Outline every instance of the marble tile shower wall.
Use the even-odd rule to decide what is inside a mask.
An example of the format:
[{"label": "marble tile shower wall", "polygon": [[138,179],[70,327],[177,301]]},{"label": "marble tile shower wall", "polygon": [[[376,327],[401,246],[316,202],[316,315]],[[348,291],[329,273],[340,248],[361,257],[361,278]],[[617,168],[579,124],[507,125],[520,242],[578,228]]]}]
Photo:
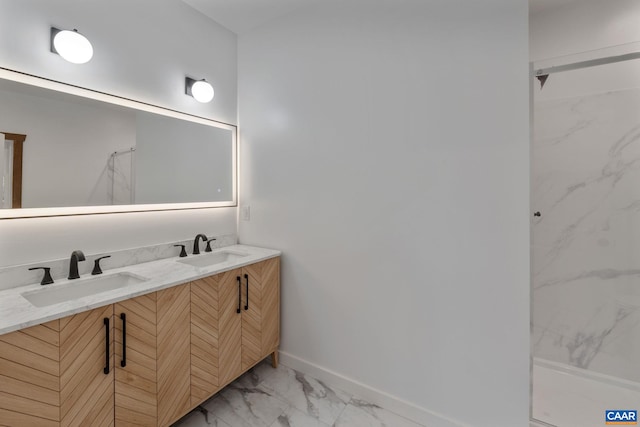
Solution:
[{"label": "marble tile shower wall", "polygon": [[[96,258],[110,254],[111,258],[103,260],[101,264],[103,271],[107,272],[111,269],[179,256],[180,250],[172,245],[177,244],[186,244],[187,253],[191,254],[193,247],[193,239],[184,241],[172,242],[143,247],[128,249],[106,253],[99,253],[93,254],[84,252],[87,260],[78,264],[80,275],[85,275],[91,272]],[[42,279],[42,271],[28,271],[29,267],[44,266],[51,267],[51,273],[54,280],[67,277],[69,265],[69,258],[54,260],[45,260],[41,262],[0,268],[0,290],[37,283]],[[211,248],[219,248],[237,244],[237,234],[217,235],[213,234],[206,234],[210,238],[217,238],[211,244]],[[73,250],[83,248],[69,248],[69,256]],[[205,246],[201,243],[201,251]]]},{"label": "marble tile shower wall", "polygon": [[534,356],[640,383],[640,90],[625,90],[576,98],[538,102],[534,108],[534,137],[532,153],[532,212],[539,211],[542,215],[533,217],[532,248],[533,314],[533,345]]}]

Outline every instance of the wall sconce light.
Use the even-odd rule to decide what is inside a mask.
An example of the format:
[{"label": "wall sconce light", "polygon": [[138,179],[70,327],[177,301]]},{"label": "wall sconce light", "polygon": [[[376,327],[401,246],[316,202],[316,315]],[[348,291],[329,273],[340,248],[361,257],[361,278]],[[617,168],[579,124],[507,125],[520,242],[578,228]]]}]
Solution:
[{"label": "wall sconce light", "polygon": [[213,99],[214,95],[214,90],[211,84],[205,81],[204,79],[200,80],[196,80],[186,77],[185,84],[185,93],[195,98],[198,102],[205,103],[209,102]]},{"label": "wall sconce light", "polygon": [[51,28],[51,52],[56,53],[69,62],[76,64],[82,64],[87,62],[93,57],[93,47],[87,38],[75,30],[62,30],[52,27]]}]

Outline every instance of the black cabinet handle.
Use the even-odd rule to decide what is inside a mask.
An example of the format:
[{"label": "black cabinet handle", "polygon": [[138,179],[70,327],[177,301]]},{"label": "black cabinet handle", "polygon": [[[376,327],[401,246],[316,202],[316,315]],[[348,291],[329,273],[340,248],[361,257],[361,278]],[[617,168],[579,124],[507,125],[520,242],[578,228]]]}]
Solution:
[{"label": "black cabinet handle", "polygon": [[237,313],[241,313],[241,277],[239,276],[237,276],[238,288],[238,304]]},{"label": "black cabinet handle", "polygon": [[104,318],[104,322],[106,335],[106,342],[105,340],[106,345],[105,360],[104,375],[108,375],[110,371],[109,367],[110,351],[110,323],[109,318]]},{"label": "black cabinet handle", "polygon": [[125,313],[121,313],[120,317],[122,321],[122,354],[121,367],[126,367],[126,317]]},{"label": "black cabinet handle", "polygon": [[244,277],[246,281],[246,303],[245,308],[244,306],[245,311],[249,309],[249,278],[248,274],[245,274]]}]

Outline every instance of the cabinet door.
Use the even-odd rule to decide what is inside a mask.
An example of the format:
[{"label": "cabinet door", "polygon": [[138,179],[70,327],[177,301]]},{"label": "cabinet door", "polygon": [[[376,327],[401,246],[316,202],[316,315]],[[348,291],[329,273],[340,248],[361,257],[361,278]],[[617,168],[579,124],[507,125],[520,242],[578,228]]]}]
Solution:
[{"label": "cabinet door", "polygon": [[157,358],[158,426],[167,426],[181,417],[190,410],[190,287],[188,283],[157,292]]},{"label": "cabinet door", "polygon": [[276,351],[279,345],[280,331],[280,258],[274,258],[262,262],[262,305],[261,310],[262,334],[261,338],[262,346],[262,357]]},{"label": "cabinet door", "polygon": [[240,304],[242,285],[240,280],[241,270],[237,269],[220,274],[221,278],[219,284],[219,337],[218,341],[219,349],[219,355],[218,359],[219,367],[219,385],[224,386],[236,378],[242,373],[241,356],[241,328],[242,324],[241,317],[241,313],[238,313],[238,309],[242,308]]},{"label": "cabinet door", "polygon": [[242,303],[242,367],[243,371],[254,365],[268,354],[277,348],[279,336],[279,258],[274,258],[242,268],[242,278],[244,299]]},{"label": "cabinet door", "polygon": [[[112,426],[114,421],[113,356],[113,306],[107,306],[60,319],[60,410],[61,426]],[[107,363],[107,353],[110,357]]]},{"label": "cabinet door", "polygon": [[219,287],[224,278],[224,273],[200,279],[191,283],[191,406],[202,403],[218,390],[220,385],[219,380]]},{"label": "cabinet door", "polygon": [[[116,329],[115,338],[115,416],[116,426],[157,426],[156,335],[156,296],[157,292],[137,297],[114,304],[114,317]],[[126,354],[123,354],[123,326],[126,321]],[[125,321],[120,317],[125,313]],[[121,365],[126,360],[125,367]]]},{"label": "cabinet door", "polygon": [[60,388],[59,383],[59,320],[50,322],[0,336],[0,424],[13,427],[59,427]]}]

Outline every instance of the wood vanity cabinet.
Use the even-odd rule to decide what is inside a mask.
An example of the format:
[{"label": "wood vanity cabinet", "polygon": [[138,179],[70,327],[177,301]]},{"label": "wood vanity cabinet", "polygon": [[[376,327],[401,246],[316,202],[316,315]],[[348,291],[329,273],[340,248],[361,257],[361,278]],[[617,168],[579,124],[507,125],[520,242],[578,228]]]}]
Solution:
[{"label": "wood vanity cabinet", "polygon": [[99,427],[116,425],[167,426],[190,410],[190,358],[189,345],[190,313],[190,287],[185,284],[0,336],[0,425],[20,427],[86,426]]},{"label": "wood vanity cabinet", "polygon": [[279,342],[280,261],[278,257],[254,264],[191,282],[191,405],[195,406],[203,402],[265,357],[272,354],[274,366],[277,362],[277,349]]},{"label": "wood vanity cabinet", "polygon": [[221,365],[226,367],[223,375],[228,376],[228,372],[232,371],[240,374],[241,351],[240,342],[237,338],[241,327],[241,318],[236,313],[238,293],[236,278],[241,270],[233,270],[191,282],[191,401],[192,406],[198,405],[220,389],[224,380],[221,376],[220,369]]},{"label": "wood vanity cabinet", "polygon": [[115,337],[115,425],[166,426],[179,418],[190,409],[190,350],[189,346],[190,314],[190,286],[185,284],[116,303],[114,308],[116,330]]},{"label": "wood vanity cabinet", "polygon": [[[106,352],[105,345],[106,331],[109,331],[110,345],[113,341],[113,323],[105,324],[104,319],[112,319],[113,306],[106,306],[0,336],[0,425],[25,427],[74,426],[113,426],[113,346]],[[106,358],[109,354],[109,373],[105,375]]]},{"label": "wood vanity cabinet", "polygon": [[[59,360],[60,408],[60,426],[83,426],[90,425],[100,427],[113,425],[113,409],[114,401],[113,386],[114,374],[113,341],[114,337],[113,306],[107,306],[59,319]],[[105,342],[109,340],[108,352]]]},{"label": "wood vanity cabinet", "polygon": [[169,426],[269,354],[273,355],[276,364],[279,339],[279,257],[245,267],[13,332],[0,336],[0,426],[23,427],[54,427]]}]

